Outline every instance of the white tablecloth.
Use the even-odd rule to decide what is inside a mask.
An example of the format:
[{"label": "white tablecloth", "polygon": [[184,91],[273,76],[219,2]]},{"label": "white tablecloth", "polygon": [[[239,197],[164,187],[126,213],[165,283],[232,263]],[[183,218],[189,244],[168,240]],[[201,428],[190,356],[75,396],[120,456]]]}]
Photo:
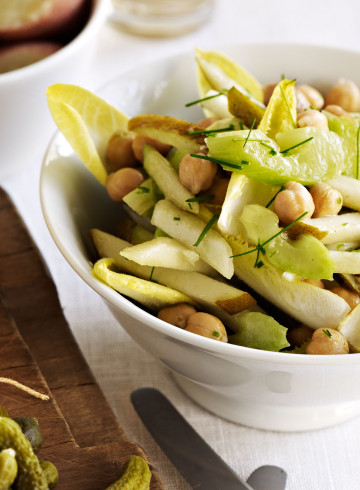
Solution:
[{"label": "white tablecloth", "polygon": [[[258,466],[266,464],[279,465],[288,472],[288,490],[355,490],[360,488],[360,417],[336,427],[307,433],[284,433],[266,432],[237,425],[221,419],[196,405],[177,387],[168,371],[133,342],[119,326],[96,293],[86,286],[65,261],[53,243],[43,221],[39,200],[39,176],[42,154],[33,155],[29,158],[24,148],[24,157],[29,159],[26,169],[7,178],[0,183],[11,195],[43,255],[54,279],[66,317],[85,357],[129,438],[141,445],[154,461],[169,489],[178,490],[190,488],[155,443],[132,408],[129,397],[132,390],[142,386],[154,386],[160,389],[204,438],[239,475],[245,478]],[[137,37],[124,33],[109,23],[104,25],[99,35],[92,63],[82,82],[87,88],[94,89],[123,72],[142,63],[191,49],[195,46],[207,49],[233,43],[262,41],[300,42],[336,46],[360,50],[360,2],[349,0],[338,2],[331,0],[293,2],[284,0],[253,0],[248,2],[237,0],[218,0],[211,20],[199,29],[180,37],[159,39]],[[48,139],[56,127],[50,125],[44,133],[44,152]]]}]

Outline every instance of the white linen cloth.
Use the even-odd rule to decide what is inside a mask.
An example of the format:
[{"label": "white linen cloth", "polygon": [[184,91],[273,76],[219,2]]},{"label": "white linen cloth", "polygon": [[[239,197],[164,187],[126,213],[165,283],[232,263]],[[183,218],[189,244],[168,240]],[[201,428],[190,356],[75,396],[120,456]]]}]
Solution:
[{"label": "white linen cloth", "polygon": [[[334,428],[311,432],[297,433],[266,432],[234,424],[213,415],[197,405],[178,388],[167,369],[140,348],[119,326],[98,295],[89,288],[72,270],[53,243],[44,223],[39,202],[39,177],[42,154],[32,155],[24,148],[24,159],[28,159],[26,168],[3,179],[1,184],[10,194],[47,263],[57,287],[64,313],[87,361],[129,438],[142,446],[156,464],[169,490],[187,490],[189,486],[162,452],[144,427],[131,405],[129,396],[132,390],[144,386],[155,386],[164,393],[200,434],[239,475],[246,479],[257,466],[268,464],[279,465],[288,472],[288,490],[356,490],[360,488],[360,416]],[[96,50],[90,66],[81,83],[85,88],[94,89],[139,64],[199,47],[209,49],[232,43],[244,43],[258,41],[299,42],[334,46],[360,50],[360,31],[357,24],[360,14],[360,3],[354,0],[332,1],[326,0],[294,2],[287,0],[253,0],[248,2],[237,0],[218,0],[211,20],[199,29],[180,37],[159,39],[138,37],[122,32],[109,22],[104,25],[98,37]],[[50,123],[44,134],[44,152],[55,126]]]}]

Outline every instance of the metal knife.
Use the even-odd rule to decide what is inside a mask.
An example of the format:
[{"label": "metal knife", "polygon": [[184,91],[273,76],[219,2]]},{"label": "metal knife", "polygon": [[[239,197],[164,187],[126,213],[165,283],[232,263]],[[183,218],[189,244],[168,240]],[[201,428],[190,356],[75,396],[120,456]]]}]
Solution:
[{"label": "metal knife", "polygon": [[262,475],[261,469],[256,470],[251,476],[253,483],[243,481],[212,449],[189,424],[161,392],[153,388],[145,388],[136,389],[131,395],[131,401],[136,411],[151,434],[167,456],[179,470],[191,486],[195,489],[218,490],[260,490],[264,488],[256,485],[260,474],[260,484],[266,481],[266,490],[283,490],[285,485],[270,486],[269,483],[273,480],[280,484],[281,479],[271,476],[274,470],[270,469],[270,475],[266,472],[270,468],[274,468],[277,475],[281,472],[286,477],[286,473],[278,467],[265,466],[266,474]]}]

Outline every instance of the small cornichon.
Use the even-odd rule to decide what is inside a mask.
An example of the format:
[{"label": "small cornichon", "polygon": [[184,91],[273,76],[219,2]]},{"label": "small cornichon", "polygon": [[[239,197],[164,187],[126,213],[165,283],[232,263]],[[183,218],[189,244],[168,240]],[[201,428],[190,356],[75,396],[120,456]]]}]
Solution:
[{"label": "small cornichon", "polygon": [[151,473],[149,466],[143,458],[139,456],[130,456],[124,467],[124,471],[120,479],[105,489],[108,490],[149,490],[150,487]]}]

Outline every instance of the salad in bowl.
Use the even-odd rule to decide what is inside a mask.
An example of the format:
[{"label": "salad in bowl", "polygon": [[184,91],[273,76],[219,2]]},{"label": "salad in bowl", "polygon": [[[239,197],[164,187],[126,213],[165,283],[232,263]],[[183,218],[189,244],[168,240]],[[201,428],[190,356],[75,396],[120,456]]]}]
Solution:
[{"label": "salad in bowl", "polygon": [[221,53],[195,50],[198,99],[180,102],[188,107],[197,106],[203,109],[203,119],[193,121],[160,114],[139,114],[131,118],[98,96],[76,86],[57,84],[48,88],[47,94],[50,111],[58,127],[87,168],[106,189],[111,199],[121,204],[126,213],[111,234],[98,228],[89,230],[98,255],[93,265],[93,276],[173,326],[214,340],[256,349],[297,354],[346,354],[360,352],[360,187],[359,174],[360,90],[353,81],[341,79],[323,94],[314,87],[280,75],[277,81],[264,85],[235,61]]}]

